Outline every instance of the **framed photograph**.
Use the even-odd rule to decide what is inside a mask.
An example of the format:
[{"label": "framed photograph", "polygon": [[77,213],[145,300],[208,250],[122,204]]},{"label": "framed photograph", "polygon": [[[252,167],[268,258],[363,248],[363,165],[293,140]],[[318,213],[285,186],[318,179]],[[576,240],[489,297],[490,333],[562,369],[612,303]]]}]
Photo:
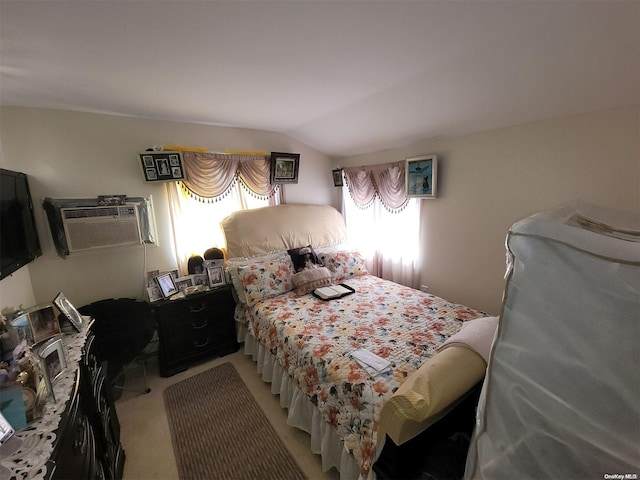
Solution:
[{"label": "framed photograph", "polygon": [[155,302],[163,299],[163,296],[158,285],[156,283],[156,286],[147,287],[146,289],[149,302]]},{"label": "framed photograph", "polygon": [[18,343],[25,341],[28,346],[33,345],[34,343],[33,335],[27,314],[23,314],[18,316],[11,321],[11,325],[15,332],[18,338]]},{"label": "framed photograph", "polygon": [[436,198],[437,186],[437,155],[433,154],[407,158],[405,176],[406,182],[405,193],[406,197],[415,198]]},{"label": "framed photograph", "polygon": [[157,174],[155,168],[153,169],[146,169],[145,172],[146,177],[147,181],[154,181],[158,179]]},{"label": "framed photograph", "polygon": [[0,411],[0,445],[6,442],[15,432],[11,425]]},{"label": "framed photograph", "polygon": [[63,341],[61,335],[47,341],[38,348],[38,355],[41,361],[42,367],[44,372],[44,376],[49,394],[55,399],[53,387],[58,380],[63,376],[67,367]]},{"label": "framed photograph", "polygon": [[343,184],[342,169],[333,169],[332,172],[333,178],[333,182],[335,187],[339,187],[343,186]]},{"label": "framed photograph", "polygon": [[207,260],[203,260],[203,271],[207,271],[205,270],[210,267],[217,266],[224,267],[224,259],[211,259]]},{"label": "framed photograph", "polygon": [[193,285],[196,286],[207,286],[208,284],[208,275],[205,273],[201,274],[194,274],[190,276],[193,278]]},{"label": "framed photograph", "polygon": [[148,152],[146,151],[139,154],[141,164],[145,180],[147,182],[170,181],[177,181],[185,178],[185,174],[181,152],[168,151],[156,152]]},{"label": "framed photograph", "polygon": [[158,275],[155,278],[163,298],[167,299],[173,295],[179,292],[174,280],[174,277],[171,272],[166,272]]},{"label": "framed photograph", "polygon": [[214,288],[226,284],[223,266],[215,265],[213,266],[206,267],[209,282],[208,285],[210,288]]},{"label": "framed photograph", "polygon": [[146,286],[148,287],[152,287],[157,286],[155,279],[160,273],[160,271],[158,270],[152,270],[147,272],[146,281]]},{"label": "framed photograph", "polygon": [[61,329],[57,318],[54,311],[53,305],[49,304],[44,306],[33,307],[17,317],[11,322],[17,333],[20,341],[26,340],[28,345],[33,345],[61,333]]},{"label": "framed photograph", "polygon": [[34,342],[36,343],[61,333],[59,322],[54,312],[53,305],[44,305],[46,306],[36,308],[28,312],[29,320],[33,334]]},{"label": "framed photograph", "polygon": [[143,166],[146,168],[154,168],[155,170],[155,164],[153,156],[150,154],[142,154],[141,157],[143,162]]},{"label": "framed photograph", "polygon": [[73,326],[79,333],[84,326],[84,321],[81,314],[79,312],[70,302],[62,292],[60,292],[53,301],[54,304],[58,309],[64,316]]},{"label": "framed photograph", "polygon": [[193,280],[192,276],[183,276],[185,277],[180,277],[175,280],[176,287],[181,291],[184,291],[187,287],[191,287],[194,286]]},{"label": "framed photograph", "polygon": [[298,183],[298,177],[300,154],[276,152],[271,152],[271,184]]},{"label": "framed photograph", "polygon": [[181,165],[179,157],[177,154],[170,154],[169,156],[169,160],[170,166],[174,167],[179,166]]}]

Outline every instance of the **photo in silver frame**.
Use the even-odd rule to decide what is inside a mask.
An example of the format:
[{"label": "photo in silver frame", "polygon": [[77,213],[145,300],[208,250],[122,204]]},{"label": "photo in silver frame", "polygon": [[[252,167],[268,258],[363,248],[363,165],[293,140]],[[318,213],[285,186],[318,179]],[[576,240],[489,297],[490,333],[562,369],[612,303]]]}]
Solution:
[{"label": "photo in silver frame", "polygon": [[67,366],[64,343],[61,334],[44,342],[37,350],[37,354],[40,359],[49,394],[55,403],[54,386],[57,382],[66,372]]},{"label": "photo in silver frame", "polygon": [[84,319],[80,313],[71,303],[61,291],[53,301],[54,304],[58,309],[77,331],[80,332],[85,325]]}]

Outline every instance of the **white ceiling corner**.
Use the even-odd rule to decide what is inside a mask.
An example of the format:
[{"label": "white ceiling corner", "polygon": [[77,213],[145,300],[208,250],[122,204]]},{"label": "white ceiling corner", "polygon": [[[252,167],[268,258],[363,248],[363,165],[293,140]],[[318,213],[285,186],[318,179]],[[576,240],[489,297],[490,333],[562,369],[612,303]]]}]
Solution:
[{"label": "white ceiling corner", "polygon": [[401,146],[417,140],[465,134],[561,116],[637,104],[640,90],[640,1],[454,1],[226,1],[12,1],[0,0],[0,104],[66,109],[259,129],[284,133],[328,155],[339,157]]}]

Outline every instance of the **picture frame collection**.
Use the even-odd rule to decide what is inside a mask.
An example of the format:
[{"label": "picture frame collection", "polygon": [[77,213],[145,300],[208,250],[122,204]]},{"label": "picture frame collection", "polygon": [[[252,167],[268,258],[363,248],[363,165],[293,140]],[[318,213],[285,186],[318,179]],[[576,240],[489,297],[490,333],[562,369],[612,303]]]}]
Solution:
[{"label": "picture frame collection", "polygon": [[35,345],[53,336],[61,333],[60,325],[53,308],[52,304],[33,307],[22,312],[15,317],[11,322],[11,324],[17,334],[19,343],[26,342],[27,346]]},{"label": "picture frame collection", "polygon": [[216,260],[205,260],[203,264],[203,273],[193,274],[180,277],[177,270],[165,271],[153,270],[147,272],[147,295],[150,303],[173,298],[179,293],[189,295],[201,291],[217,288],[226,284],[227,282],[223,259]]},{"label": "picture frame collection", "polygon": [[139,156],[144,177],[146,182],[155,182],[178,181],[186,178],[183,162],[182,154],[178,151],[163,151],[159,152],[151,151],[139,152]]},{"label": "picture frame collection", "polygon": [[28,384],[23,384],[25,399],[25,410],[28,419],[37,418],[37,412],[41,410],[46,398],[56,401],[54,388],[57,383],[67,372],[68,365],[66,352],[60,320],[67,320],[76,332],[81,332],[88,325],[86,320],[61,291],[56,296],[51,304],[39,305],[18,313],[11,321],[11,326],[16,332],[19,344],[14,351],[14,355],[21,355],[26,352],[20,362],[26,361],[31,365],[29,369],[31,377]]}]

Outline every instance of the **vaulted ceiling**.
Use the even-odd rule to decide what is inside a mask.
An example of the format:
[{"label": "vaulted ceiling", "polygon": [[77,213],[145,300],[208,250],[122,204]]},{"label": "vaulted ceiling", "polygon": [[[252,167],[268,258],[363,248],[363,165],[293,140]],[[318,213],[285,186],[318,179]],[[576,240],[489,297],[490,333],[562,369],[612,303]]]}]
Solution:
[{"label": "vaulted ceiling", "polygon": [[284,133],[324,153],[338,157],[397,147],[426,139],[460,135],[550,118],[640,103],[640,2],[636,1],[314,1],[188,1],[112,1],[22,1],[0,0],[0,105],[54,108],[258,129]]}]

